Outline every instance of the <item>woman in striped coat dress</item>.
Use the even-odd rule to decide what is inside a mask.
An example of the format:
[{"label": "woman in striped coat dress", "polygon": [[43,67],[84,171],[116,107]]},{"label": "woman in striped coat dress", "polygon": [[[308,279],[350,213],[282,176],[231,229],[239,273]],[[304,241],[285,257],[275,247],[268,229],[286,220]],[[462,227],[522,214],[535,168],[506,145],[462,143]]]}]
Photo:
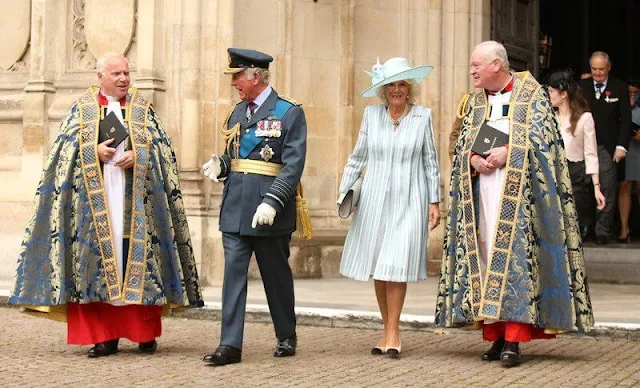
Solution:
[{"label": "woman in striped coat dress", "polygon": [[391,357],[398,357],[401,350],[399,321],[408,283],[426,279],[427,233],[439,224],[440,176],[433,134],[431,109],[414,104],[414,87],[430,73],[431,66],[410,67],[406,58],[391,58],[381,66],[378,61],[371,72],[373,85],[362,93],[363,96],[378,96],[384,104],[366,106],[357,143],[346,164],[340,186],[338,205],[366,167],[361,193],[346,240],[339,273],[349,278],[365,281],[373,277],[376,295],[384,324],[384,335],[372,350],[372,354],[387,354]]}]

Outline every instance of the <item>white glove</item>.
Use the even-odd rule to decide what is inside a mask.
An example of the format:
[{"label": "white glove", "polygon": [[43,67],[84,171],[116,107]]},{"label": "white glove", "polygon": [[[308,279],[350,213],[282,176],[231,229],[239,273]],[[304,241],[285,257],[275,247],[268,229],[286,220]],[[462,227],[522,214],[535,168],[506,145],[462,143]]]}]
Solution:
[{"label": "white glove", "polygon": [[252,228],[256,228],[257,225],[263,225],[267,224],[269,225],[273,225],[274,219],[276,214],[276,210],[270,205],[265,203],[261,203],[258,207],[253,217],[252,224]]},{"label": "white glove", "polygon": [[341,205],[346,195],[345,193],[340,193],[340,194],[337,200],[336,204],[339,206]]},{"label": "white glove", "polygon": [[217,178],[221,172],[220,161],[218,156],[214,153],[213,153],[210,160],[205,163],[202,167],[204,175],[214,182],[218,182]]}]

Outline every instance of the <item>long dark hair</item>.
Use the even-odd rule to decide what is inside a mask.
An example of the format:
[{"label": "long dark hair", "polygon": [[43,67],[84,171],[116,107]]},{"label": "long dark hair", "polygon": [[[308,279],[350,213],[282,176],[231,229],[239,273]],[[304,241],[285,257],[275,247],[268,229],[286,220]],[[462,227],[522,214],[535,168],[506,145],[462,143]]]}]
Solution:
[{"label": "long dark hair", "polygon": [[569,106],[571,112],[570,119],[570,126],[568,130],[573,136],[574,134],[577,122],[584,112],[589,112],[590,108],[588,103],[583,94],[582,90],[575,80],[573,79],[571,70],[563,70],[552,73],[547,79],[547,85],[562,92],[568,92]]}]

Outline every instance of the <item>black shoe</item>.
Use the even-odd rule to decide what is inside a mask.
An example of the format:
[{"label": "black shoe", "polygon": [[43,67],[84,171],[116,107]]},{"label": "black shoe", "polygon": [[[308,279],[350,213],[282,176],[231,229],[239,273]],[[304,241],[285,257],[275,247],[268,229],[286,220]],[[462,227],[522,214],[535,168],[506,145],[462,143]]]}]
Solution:
[{"label": "black shoe", "polygon": [[608,238],[609,237],[600,235],[601,236],[596,236],[596,244],[601,245],[605,245],[609,243]]},{"label": "black shoe", "polygon": [[284,357],[295,356],[296,352],[297,340],[297,335],[292,336],[287,338],[283,340],[279,341],[274,353],[274,357]]},{"label": "black shoe", "polygon": [[108,341],[96,344],[93,348],[89,349],[88,353],[88,357],[94,358],[106,356],[118,353],[118,345],[119,339],[114,340]]},{"label": "black shoe", "polygon": [[507,367],[511,367],[518,366],[521,362],[521,356],[518,342],[511,342],[505,341],[504,347],[500,356],[501,361],[503,366]]},{"label": "black shoe", "polygon": [[505,342],[503,338],[501,338],[495,341],[494,340],[492,347],[482,355],[482,360],[487,361],[493,361],[500,360],[500,356],[504,346]]},{"label": "black shoe", "polygon": [[615,240],[619,243],[629,243],[631,239],[630,237],[630,233],[631,232],[627,233],[626,237],[622,238],[619,237]]},{"label": "black shoe", "polygon": [[139,350],[144,353],[150,353],[148,354],[154,353],[157,349],[157,342],[155,339],[149,342],[139,343]]},{"label": "black shoe", "polygon": [[204,356],[203,361],[218,366],[241,362],[241,350],[231,346],[221,345],[213,353]]}]

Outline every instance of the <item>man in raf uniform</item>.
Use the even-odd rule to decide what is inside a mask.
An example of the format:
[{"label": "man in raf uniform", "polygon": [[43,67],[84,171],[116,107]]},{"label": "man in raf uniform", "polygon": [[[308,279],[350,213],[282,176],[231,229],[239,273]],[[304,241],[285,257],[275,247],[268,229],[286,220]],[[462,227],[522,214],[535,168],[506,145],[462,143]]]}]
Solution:
[{"label": "man in raf uniform", "polygon": [[296,192],[305,164],[307,130],[304,112],[297,102],[280,97],[269,84],[269,63],[274,59],[266,54],[252,50],[228,48],[230,63],[224,74],[232,74],[231,84],[237,91],[242,101],[230,109],[221,131],[228,143],[223,156],[212,155],[210,160],[203,165],[204,174],[214,181],[225,177],[220,216],[220,227],[225,255],[225,263],[220,346],[211,354],[205,355],[204,360],[217,366],[240,362],[243,337],[248,268],[251,255],[255,253],[263,282],[278,342],[274,353],[275,357],[295,356],[297,342],[292,271],[288,263],[291,234],[296,228]]}]

